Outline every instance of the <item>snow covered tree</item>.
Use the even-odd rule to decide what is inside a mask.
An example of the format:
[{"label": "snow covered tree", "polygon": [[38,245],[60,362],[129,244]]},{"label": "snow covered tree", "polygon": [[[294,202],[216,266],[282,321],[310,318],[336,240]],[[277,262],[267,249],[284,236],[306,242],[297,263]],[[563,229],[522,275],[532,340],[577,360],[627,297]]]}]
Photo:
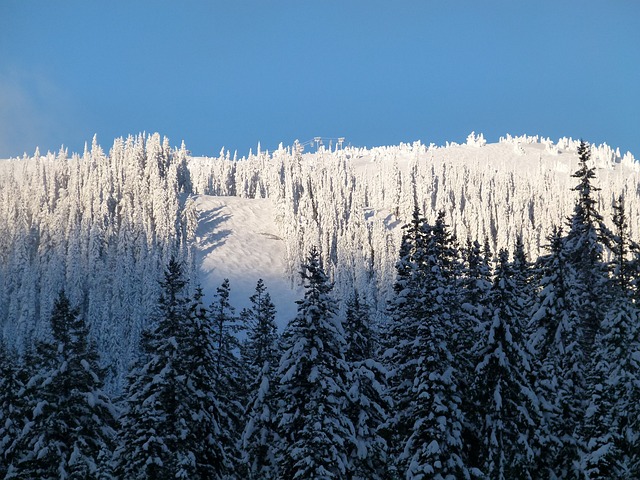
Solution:
[{"label": "snow covered tree", "polygon": [[60,291],[54,305],[50,320],[52,341],[39,343],[37,353],[29,359],[35,362],[31,367],[32,375],[27,385],[27,395],[31,396],[32,409],[28,416],[29,420],[21,432],[13,449],[14,461],[9,468],[6,478],[32,478],[47,479],[70,478],[106,478],[109,473],[109,463],[114,432],[115,416],[109,397],[103,392],[104,372],[99,366],[97,349],[91,338],[83,317],[72,307],[64,291]]},{"label": "snow covered tree", "polygon": [[222,284],[217,288],[213,301],[209,307],[209,317],[213,332],[214,354],[214,380],[213,389],[226,414],[226,424],[221,426],[225,432],[225,438],[231,441],[223,446],[228,459],[234,462],[236,471],[240,468],[238,447],[244,426],[242,418],[247,400],[248,392],[254,379],[245,370],[236,352],[240,349],[238,334],[242,328],[235,313],[235,309],[230,302],[230,283],[228,279],[224,279]]},{"label": "snow covered tree", "polygon": [[346,360],[350,370],[347,414],[356,430],[351,456],[352,470],[349,478],[374,480],[388,478],[388,467],[387,442],[383,430],[391,407],[386,384],[386,368],[377,360],[376,349],[368,308],[360,299],[356,291],[347,304],[346,314],[344,326],[346,343]]},{"label": "snow covered tree", "polygon": [[520,300],[523,305],[523,310],[528,314],[531,310],[534,299],[533,269],[531,264],[527,258],[527,255],[523,241],[522,234],[516,235],[516,242],[514,248],[512,262],[512,268],[517,289],[521,296]]},{"label": "snow covered tree", "polygon": [[247,338],[241,348],[243,364],[251,371],[249,375],[252,380],[257,379],[266,361],[274,368],[280,357],[277,350],[278,338],[277,327],[275,321],[276,310],[263,280],[259,279],[256,285],[255,293],[249,298],[251,304],[250,308],[243,309],[240,315],[244,328],[247,332]]},{"label": "snow covered tree", "polygon": [[13,449],[21,431],[24,427],[26,410],[28,403],[25,397],[24,380],[22,373],[27,369],[18,364],[18,360],[14,354],[8,350],[4,342],[0,341],[0,478],[4,478],[7,472],[8,466],[13,463],[14,456]]},{"label": "snow covered tree", "polygon": [[623,202],[620,197],[618,202],[614,204],[614,219],[615,231],[610,237],[609,247],[612,251],[611,274],[608,291],[608,307],[596,340],[593,365],[588,376],[588,402],[583,427],[581,431],[585,445],[585,453],[582,465],[585,475],[589,478],[634,478],[640,476],[640,455],[637,451],[637,444],[640,438],[640,348],[640,318],[637,305],[633,302],[630,282],[628,253],[630,246]]},{"label": "snow covered tree", "polygon": [[279,407],[276,415],[281,441],[276,452],[281,478],[296,479],[321,479],[346,478],[350,471],[350,456],[353,444],[354,428],[346,413],[348,401],[347,395],[348,367],[344,357],[345,345],[343,327],[335,312],[335,303],[330,294],[332,286],[321,266],[318,250],[312,249],[301,272],[305,290],[304,298],[298,301],[298,314],[289,324],[284,335],[285,350],[281,358],[277,374],[278,382]]},{"label": "snow covered tree", "polygon": [[500,250],[489,299],[490,313],[480,350],[480,362],[476,368],[475,398],[481,421],[481,435],[484,463],[483,473],[489,478],[497,480],[508,479],[537,479],[535,459],[539,452],[538,440],[541,417],[538,400],[530,383],[531,360],[525,344],[522,329],[524,315],[506,250]]},{"label": "snow covered tree", "polygon": [[458,336],[455,348],[451,350],[459,372],[458,387],[462,401],[461,407],[466,416],[462,431],[465,462],[470,469],[477,469],[482,467],[479,418],[475,413],[472,391],[472,387],[475,380],[475,369],[478,362],[480,343],[489,312],[488,303],[488,294],[491,288],[492,269],[491,268],[492,254],[487,240],[482,247],[478,241],[472,241],[468,239],[466,247],[462,252],[463,260],[462,273],[458,283],[458,288],[460,292],[459,305],[456,321],[458,325]]},{"label": "snow covered tree", "polygon": [[540,400],[546,428],[541,439],[545,445],[539,458],[540,470],[546,472],[550,479],[579,478],[580,445],[578,441],[578,431],[583,418],[582,396],[583,376],[582,356],[579,347],[580,319],[572,305],[572,286],[569,273],[569,263],[561,229],[555,227],[549,237],[548,254],[538,259],[537,268],[540,279],[539,290],[529,324],[529,349],[534,353],[535,389]]},{"label": "snow covered tree", "polygon": [[417,373],[420,354],[417,336],[419,323],[421,318],[421,290],[425,273],[422,267],[426,245],[425,239],[427,223],[416,206],[413,211],[411,221],[403,226],[403,234],[396,269],[396,280],[394,284],[394,296],[389,305],[388,312],[389,319],[386,327],[384,359],[389,369],[389,392],[393,400],[393,410],[389,417],[389,424],[386,428],[390,433],[390,450],[397,476],[401,477],[400,471],[405,469],[399,460],[415,420],[410,409],[412,405],[411,393]]},{"label": "snow covered tree", "polygon": [[274,449],[279,440],[274,418],[276,407],[276,387],[274,379],[278,366],[278,336],[275,321],[275,308],[261,278],[257,283],[255,293],[250,297],[251,307],[240,314],[248,328],[247,339],[242,348],[243,364],[250,372],[251,385],[249,389],[249,401],[245,411],[242,441],[243,463],[248,464],[249,479],[275,479],[279,478]]},{"label": "snow covered tree", "polygon": [[600,231],[603,220],[596,208],[596,201],[593,193],[599,190],[591,184],[595,176],[595,168],[589,166],[590,158],[590,147],[586,142],[581,142],[578,148],[579,168],[572,176],[578,179],[578,184],[574,189],[578,194],[573,213],[569,220],[569,226],[564,247],[569,261],[571,280],[573,284],[573,303],[578,310],[581,321],[580,346],[586,363],[590,358],[603,315],[602,307],[603,303],[603,291],[606,280],[606,273],[603,261],[603,252],[602,237]]},{"label": "snow covered tree", "polygon": [[455,287],[457,279],[457,253],[455,243],[444,222],[444,213],[440,212],[433,226],[425,228],[427,235],[422,267],[425,273],[420,288],[421,315],[418,319],[416,335],[418,367],[411,392],[410,413],[415,422],[401,456],[407,463],[406,477],[417,480],[425,478],[443,479],[454,478],[466,478],[470,475],[463,459],[462,433],[464,418],[461,406],[462,402],[458,388],[461,383],[461,374],[452,352],[456,349],[460,331],[454,315],[458,313]]},{"label": "snow covered tree", "polygon": [[190,444],[196,460],[195,465],[196,473],[190,478],[211,479],[225,478],[233,470],[236,453],[235,443],[237,434],[229,428],[232,424],[228,407],[223,401],[224,397],[215,388],[217,377],[214,366],[216,361],[216,350],[214,346],[214,333],[207,310],[202,304],[203,291],[198,286],[190,308],[191,317],[185,332],[184,342],[186,384],[191,392],[189,398],[193,412],[192,419]]},{"label": "snow covered tree", "polygon": [[194,300],[186,295],[187,282],[184,277],[181,264],[172,257],[161,282],[162,293],[159,300],[157,316],[144,333],[141,343],[142,356],[138,364],[129,374],[119,435],[120,442],[115,457],[118,476],[131,479],[152,478],[165,479],[172,478],[223,478],[231,466],[221,445],[225,437],[222,424],[224,416],[215,397],[214,382],[216,362],[211,329],[201,303],[201,293],[198,289]]},{"label": "snow covered tree", "polygon": [[403,254],[398,263],[397,295],[391,310],[390,338],[393,343],[387,354],[394,372],[391,378],[392,393],[396,409],[389,426],[397,432],[395,441],[398,469],[408,478],[465,478],[470,475],[464,460],[462,434],[464,419],[461,407],[462,400],[458,391],[462,375],[454,360],[453,354],[459,338],[457,284],[460,273],[455,243],[444,221],[444,214],[440,212],[433,227],[422,220],[416,210],[403,238]]}]

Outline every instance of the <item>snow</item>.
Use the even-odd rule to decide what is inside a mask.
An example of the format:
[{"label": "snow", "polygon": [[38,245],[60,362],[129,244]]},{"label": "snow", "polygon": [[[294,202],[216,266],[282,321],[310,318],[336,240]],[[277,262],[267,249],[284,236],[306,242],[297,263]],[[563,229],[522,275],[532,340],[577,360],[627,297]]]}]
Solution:
[{"label": "snow", "polygon": [[236,197],[222,197],[199,195],[196,199],[196,207],[198,211],[198,228],[196,233],[197,251],[196,258],[199,267],[201,283],[208,301],[226,277],[230,282],[230,300],[237,312],[250,305],[249,296],[253,294],[258,279],[262,277],[277,311],[276,319],[281,330],[288,321],[296,315],[296,302],[302,295],[302,290],[288,279],[286,273],[286,247],[275,221],[275,209],[272,200],[260,198],[252,199]]}]

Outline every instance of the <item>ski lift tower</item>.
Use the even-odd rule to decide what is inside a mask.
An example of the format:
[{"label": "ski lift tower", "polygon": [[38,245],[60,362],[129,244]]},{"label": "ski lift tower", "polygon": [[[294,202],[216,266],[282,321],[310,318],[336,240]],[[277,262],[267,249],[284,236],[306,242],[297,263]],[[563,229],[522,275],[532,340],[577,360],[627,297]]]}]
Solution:
[{"label": "ski lift tower", "polygon": [[338,140],[338,148],[342,149],[343,144],[345,139],[345,137],[339,137]]},{"label": "ski lift tower", "polygon": [[316,151],[318,150],[320,145],[322,145],[322,141],[321,137],[314,137],[314,141],[316,145]]}]

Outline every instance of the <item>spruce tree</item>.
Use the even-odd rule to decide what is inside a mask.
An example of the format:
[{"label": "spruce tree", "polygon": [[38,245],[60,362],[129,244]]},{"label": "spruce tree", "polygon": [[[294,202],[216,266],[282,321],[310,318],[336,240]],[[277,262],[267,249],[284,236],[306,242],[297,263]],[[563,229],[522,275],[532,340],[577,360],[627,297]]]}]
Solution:
[{"label": "spruce tree", "polygon": [[195,298],[191,299],[186,293],[187,282],[179,262],[172,258],[160,283],[162,291],[158,304],[157,316],[145,331],[141,340],[142,357],[129,375],[125,395],[119,435],[120,442],[115,458],[118,476],[131,479],[158,478],[221,479],[230,471],[231,465],[222,446],[225,436],[223,424],[225,416],[215,395],[214,382],[216,356],[213,346],[213,336],[205,310],[201,304],[202,292],[197,288]]},{"label": "spruce tree", "polygon": [[594,195],[599,189],[592,185],[592,181],[595,177],[595,168],[589,166],[590,158],[590,146],[582,141],[578,147],[579,167],[572,177],[579,179],[574,190],[579,194],[572,215],[569,219],[569,226],[564,247],[569,263],[573,294],[572,301],[581,319],[580,332],[580,348],[584,357],[585,364],[588,364],[603,315],[602,305],[604,304],[603,291],[606,280],[605,266],[603,262],[603,250],[601,230],[603,219],[597,210]]},{"label": "spruce tree", "polygon": [[490,313],[480,350],[480,362],[476,368],[475,397],[481,420],[481,435],[484,463],[483,473],[489,478],[497,480],[510,479],[531,479],[537,477],[535,459],[539,452],[538,438],[541,418],[538,399],[530,383],[531,359],[526,347],[522,329],[524,316],[512,270],[505,250],[500,250],[489,299]]},{"label": "spruce tree", "polygon": [[425,478],[443,479],[454,478],[466,478],[470,475],[463,457],[462,433],[464,418],[461,406],[462,402],[458,388],[462,383],[460,370],[454,360],[453,352],[461,335],[457,321],[456,286],[458,270],[455,240],[448,231],[443,212],[439,212],[434,226],[426,228],[426,242],[422,267],[424,273],[420,287],[420,299],[422,306],[417,325],[417,368],[412,390],[410,415],[415,419],[401,459],[406,458],[406,477],[417,480]]},{"label": "spruce tree", "polygon": [[462,402],[458,389],[463,383],[463,375],[452,354],[462,339],[462,329],[457,321],[459,314],[458,302],[461,296],[456,289],[460,273],[454,239],[448,231],[441,211],[432,227],[415,212],[411,223],[405,230],[398,267],[398,278],[396,284],[396,297],[391,307],[390,339],[392,343],[387,353],[392,370],[391,387],[395,409],[389,427],[395,430],[394,445],[398,474],[411,478],[467,478],[469,472],[464,460],[462,435],[464,420],[461,406]]},{"label": "spruce tree", "polygon": [[259,279],[256,285],[255,292],[249,299],[252,306],[243,310],[240,315],[248,336],[241,349],[243,363],[249,371],[249,376],[253,382],[259,377],[265,363],[268,362],[272,368],[277,366],[279,355],[277,350],[278,338],[277,327],[275,321],[276,310],[263,280]]},{"label": "spruce tree", "polygon": [[277,328],[275,322],[275,308],[261,278],[257,283],[255,293],[250,297],[251,307],[242,311],[241,316],[247,325],[247,339],[243,346],[243,364],[250,373],[249,401],[245,410],[242,438],[243,463],[248,465],[249,479],[279,479],[277,464],[275,457],[275,446],[279,441],[274,418],[276,407],[276,390],[277,386],[274,382],[279,360]]},{"label": "spruce tree", "polygon": [[607,292],[608,306],[596,342],[593,365],[588,377],[589,399],[581,432],[584,438],[585,452],[582,466],[588,478],[634,478],[640,476],[640,456],[637,451],[637,443],[640,438],[640,386],[638,380],[640,373],[640,340],[639,313],[631,291],[629,252],[631,243],[628,237],[626,218],[622,197],[614,205],[614,218],[615,231],[610,236],[609,247],[612,253],[610,268],[611,275]]},{"label": "spruce tree", "polygon": [[347,304],[344,327],[346,344],[346,359],[349,369],[349,401],[347,413],[355,429],[355,434],[351,457],[352,468],[350,479],[388,479],[388,450],[384,426],[387,421],[391,405],[387,390],[386,380],[387,370],[377,359],[375,340],[367,305],[362,302],[356,291]]},{"label": "spruce tree", "polygon": [[555,227],[549,237],[548,254],[538,259],[537,268],[540,279],[539,290],[529,324],[529,349],[534,353],[535,389],[540,400],[546,428],[541,439],[545,446],[539,458],[539,468],[551,479],[579,478],[579,455],[578,429],[582,420],[582,398],[580,392],[582,381],[582,358],[579,347],[580,320],[572,306],[572,286],[569,276],[569,263],[564,246],[564,239],[561,229]]},{"label": "spruce tree", "polygon": [[25,397],[25,387],[21,372],[27,369],[20,365],[16,356],[9,351],[4,342],[0,340],[0,478],[4,478],[7,472],[8,467],[13,463],[14,457],[13,449],[21,431],[24,427],[25,421],[27,401]]},{"label": "spruce tree", "polygon": [[460,371],[458,388],[460,392],[462,401],[462,409],[465,414],[463,429],[463,442],[465,462],[472,472],[478,471],[482,466],[480,442],[480,419],[475,407],[472,392],[472,387],[475,381],[475,369],[479,361],[479,354],[480,343],[489,312],[488,305],[488,294],[491,288],[491,261],[492,255],[487,241],[483,248],[477,240],[472,242],[468,239],[466,247],[463,252],[463,263],[462,274],[458,282],[460,293],[459,303],[460,307],[457,318],[460,325],[457,346],[453,351],[454,361]]},{"label": "spruce tree", "polygon": [[72,307],[64,291],[60,291],[53,308],[50,320],[52,341],[38,343],[36,354],[29,357],[32,372],[25,394],[29,396],[32,408],[28,415],[29,420],[18,437],[13,452],[14,460],[5,478],[33,478],[46,479],[69,478],[106,478],[110,471],[109,466],[114,432],[115,416],[109,397],[103,392],[104,370],[100,368],[97,350],[82,316]]},{"label": "spruce tree", "polygon": [[344,356],[345,346],[343,327],[335,312],[335,303],[330,295],[332,286],[321,266],[318,252],[314,247],[302,267],[301,273],[305,290],[304,298],[298,301],[298,314],[287,326],[284,339],[285,350],[281,358],[277,374],[278,382],[279,407],[277,414],[278,427],[281,440],[277,450],[277,457],[281,478],[298,479],[323,479],[346,478],[351,468],[349,459],[354,433],[354,427],[346,414],[348,369]]},{"label": "spruce tree", "polygon": [[213,388],[219,401],[224,409],[226,423],[220,427],[225,431],[224,437],[226,442],[223,446],[228,459],[233,462],[236,472],[240,469],[240,453],[238,449],[244,424],[242,418],[247,401],[248,394],[253,379],[243,366],[241,360],[236,352],[240,350],[238,335],[242,327],[235,313],[235,309],[230,302],[230,283],[228,279],[224,279],[222,284],[217,288],[213,301],[209,307],[209,317],[213,333],[214,357],[214,381]]},{"label": "spruce tree", "polygon": [[393,401],[393,408],[386,428],[391,434],[389,439],[391,456],[393,460],[391,467],[397,477],[403,476],[406,466],[400,458],[415,421],[411,414],[412,398],[411,393],[417,373],[419,354],[419,342],[417,338],[418,327],[421,318],[422,302],[421,290],[425,273],[423,268],[428,224],[416,206],[413,211],[411,222],[403,226],[403,234],[396,269],[396,279],[394,285],[394,295],[388,306],[388,321],[386,331],[384,359],[389,369],[389,392]]}]

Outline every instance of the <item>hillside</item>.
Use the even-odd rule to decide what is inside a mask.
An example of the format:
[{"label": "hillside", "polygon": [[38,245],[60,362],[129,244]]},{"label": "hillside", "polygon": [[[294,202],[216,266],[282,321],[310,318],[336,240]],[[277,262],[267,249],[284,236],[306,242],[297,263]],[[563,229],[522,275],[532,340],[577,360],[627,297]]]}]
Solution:
[{"label": "hillside", "polygon": [[[277,305],[279,326],[283,327],[295,312],[301,262],[312,246],[318,246],[323,264],[335,284],[336,297],[342,301],[356,289],[378,314],[384,313],[392,288],[402,227],[417,205],[430,222],[442,210],[462,246],[469,239],[489,242],[493,252],[501,248],[513,249],[516,236],[521,234],[530,259],[543,253],[552,225],[563,225],[575,202],[573,173],[577,167],[576,141],[507,136],[496,144],[487,144],[481,136],[470,135],[466,145],[427,146],[419,143],[373,148],[350,148],[304,152],[299,145],[233,159],[227,151],[214,158],[191,158],[185,146],[175,149],[156,133],[116,140],[108,153],[94,140],[81,156],[63,151],[0,162],[0,285],[0,322],[5,340],[21,351],[35,339],[48,335],[47,321],[57,290],[64,286],[71,300],[85,313],[107,363],[115,365],[117,380],[136,353],[140,331],[147,324],[158,295],[157,280],[172,255],[182,260],[203,286],[208,301],[223,278],[230,278],[233,303],[238,311],[245,306],[258,278],[263,278]],[[631,238],[640,238],[640,210],[639,167],[631,154],[623,155],[606,145],[591,147],[592,161],[597,170],[598,208],[610,225],[612,199],[624,194]]]}]

